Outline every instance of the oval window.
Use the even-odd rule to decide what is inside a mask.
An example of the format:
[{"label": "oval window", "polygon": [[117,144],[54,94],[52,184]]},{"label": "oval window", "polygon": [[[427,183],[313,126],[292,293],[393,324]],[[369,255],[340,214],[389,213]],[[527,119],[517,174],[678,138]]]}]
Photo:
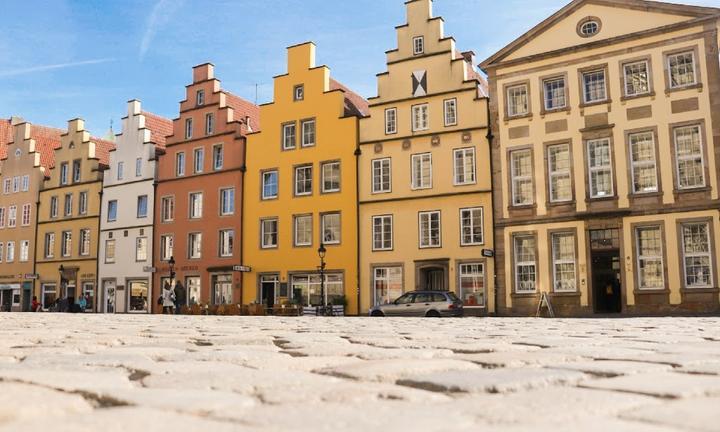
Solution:
[{"label": "oval window", "polygon": [[592,20],[583,23],[580,27],[580,31],[581,35],[585,37],[589,37],[593,36],[598,33],[600,26],[597,21]]},{"label": "oval window", "polygon": [[22,153],[23,152],[19,149],[16,149],[15,154],[15,158],[18,159],[19,159]]}]

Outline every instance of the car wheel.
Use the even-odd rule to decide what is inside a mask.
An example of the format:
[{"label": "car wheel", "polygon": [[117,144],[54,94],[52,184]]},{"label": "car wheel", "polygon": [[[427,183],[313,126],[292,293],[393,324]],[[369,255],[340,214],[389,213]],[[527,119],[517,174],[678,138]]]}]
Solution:
[{"label": "car wheel", "polygon": [[434,318],[438,318],[441,316],[439,312],[435,310],[431,310],[426,313],[426,317]]},{"label": "car wheel", "polygon": [[371,317],[383,317],[384,315],[381,311],[377,310],[376,310],[371,313]]}]

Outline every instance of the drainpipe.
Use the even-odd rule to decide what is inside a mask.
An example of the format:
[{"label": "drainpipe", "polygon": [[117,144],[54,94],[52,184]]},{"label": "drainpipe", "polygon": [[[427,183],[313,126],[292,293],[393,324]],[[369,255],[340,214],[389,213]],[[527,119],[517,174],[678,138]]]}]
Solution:
[{"label": "drainpipe", "polygon": [[[32,284],[31,298],[36,295],[38,277],[37,276],[37,260],[36,256],[38,247],[39,221],[39,213],[40,205],[39,192],[40,186],[38,186],[38,191],[35,206],[36,209],[34,217],[35,219],[34,240],[34,251],[35,255],[33,257],[33,269],[32,271],[34,276]],[[43,180],[39,181],[41,185],[44,180],[44,173],[43,175]],[[44,245],[42,250],[44,251]]]},{"label": "drainpipe", "polygon": [[493,222],[493,226],[491,232],[494,253],[493,254],[494,270],[493,275],[494,313],[497,317],[498,314],[498,296],[497,273],[496,246],[495,219],[495,210],[496,206],[495,199],[495,187],[492,183],[494,175],[493,156],[493,148],[494,137],[492,129],[492,120],[490,106],[490,100],[488,96],[486,107],[488,119],[488,125],[486,137],[488,143],[490,154],[491,191],[491,203],[492,209],[491,213]]},{"label": "drainpipe", "polygon": [[[152,232],[153,230],[152,241],[151,270],[155,263],[155,257],[158,252],[156,239],[157,235],[156,229],[158,225],[157,222],[158,215],[157,200],[157,175],[159,156],[156,149],[155,152],[155,157],[153,162],[154,168],[152,188],[153,188],[153,219]],[[155,272],[151,272],[150,283],[148,291],[148,314],[152,314],[153,308],[155,307],[156,303],[154,292],[155,282],[155,273],[157,273],[157,268],[155,268]],[[158,260],[158,268],[160,262]]]},{"label": "drainpipe", "polygon": [[356,169],[355,174],[356,212],[356,278],[357,300],[357,315],[360,316],[361,306],[361,289],[360,282],[361,260],[360,253],[361,249],[360,238],[360,226],[359,189],[360,156],[362,152],[359,146],[360,139],[359,134],[359,119],[356,123],[356,149],[354,153]]},{"label": "drainpipe", "polygon": [[100,285],[99,272],[100,258],[99,254],[100,246],[101,227],[102,211],[102,205],[104,177],[104,171],[101,171],[100,180],[99,203],[99,207],[97,223],[96,248],[95,252],[96,262],[96,287],[95,285],[96,294],[94,297],[94,309],[95,313],[99,313]]},{"label": "drainpipe", "polygon": [[[246,163],[246,155],[248,150],[247,146],[248,142],[247,138],[243,136],[243,147],[242,164],[240,170],[242,188],[241,188],[240,192],[242,196],[239,203],[240,219],[240,229],[239,236],[240,240],[239,257],[239,261],[240,265],[244,265],[244,237],[245,233],[244,226],[244,217],[245,185],[245,175],[247,170]],[[240,273],[240,302],[241,310],[244,300],[244,273]]]}]

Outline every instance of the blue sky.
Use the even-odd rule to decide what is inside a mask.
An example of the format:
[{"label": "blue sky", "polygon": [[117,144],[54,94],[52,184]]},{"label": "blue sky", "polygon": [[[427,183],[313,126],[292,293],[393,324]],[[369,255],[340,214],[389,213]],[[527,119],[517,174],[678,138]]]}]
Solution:
[{"label": "blue sky", "polygon": [[[94,135],[104,135],[112,118],[118,133],[120,119],[125,113],[127,99],[141,99],[145,109],[173,119],[177,114],[179,101],[184,98],[184,86],[191,81],[191,66],[209,61],[215,64],[217,76],[225,89],[253,101],[258,87],[258,101],[262,103],[272,99],[272,77],[285,72],[285,47],[312,39],[317,45],[317,62],[330,66],[333,76],[366,97],[376,94],[375,74],[385,70],[385,51],[396,47],[395,26],[405,22],[404,0],[21,0],[2,0],[3,29],[0,33],[0,119],[17,114],[34,123],[65,128],[67,120],[80,116]],[[434,11],[445,18],[445,33],[455,37],[459,49],[475,51],[479,62],[564,5],[569,0],[434,0]],[[717,5],[720,0],[693,0],[693,4]]]}]

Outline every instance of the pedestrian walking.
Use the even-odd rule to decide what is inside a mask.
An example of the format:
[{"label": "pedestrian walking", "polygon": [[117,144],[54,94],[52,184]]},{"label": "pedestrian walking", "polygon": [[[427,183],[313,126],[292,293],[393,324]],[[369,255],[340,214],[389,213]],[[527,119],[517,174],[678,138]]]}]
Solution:
[{"label": "pedestrian walking", "polygon": [[78,300],[79,312],[85,312],[87,305],[87,301],[85,297],[81,295],[81,296],[78,297]]},{"label": "pedestrian walking", "polygon": [[166,283],[163,289],[162,298],[163,314],[173,314],[173,309],[175,301],[175,295],[169,283]]},{"label": "pedestrian walking", "polygon": [[41,310],[41,304],[38,302],[37,297],[38,296],[33,296],[31,304],[31,311],[33,312],[37,312]]},{"label": "pedestrian walking", "polygon": [[186,294],[185,289],[180,281],[176,281],[175,286],[173,291],[175,296],[175,314],[181,314],[181,308],[186,305]]}]

